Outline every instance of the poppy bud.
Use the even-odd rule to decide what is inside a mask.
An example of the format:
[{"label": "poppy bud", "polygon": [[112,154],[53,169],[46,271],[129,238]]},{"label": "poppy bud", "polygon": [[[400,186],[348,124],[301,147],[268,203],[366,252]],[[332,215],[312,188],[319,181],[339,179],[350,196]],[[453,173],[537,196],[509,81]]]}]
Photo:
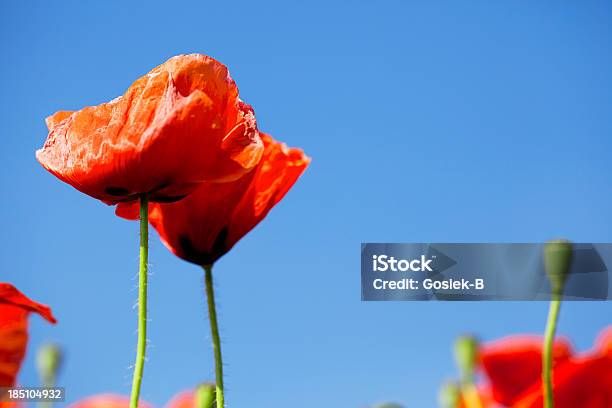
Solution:
[{"label": "poppy bud", "polygon": [[545,271],[550,281],[553,295],[559,295],[562,293],[563,287],[568,276],[572,260],[572,244],[566,240],[553,240],[546,243],[544,247],[544,261]]},{"label": "poppy bud", "polygon": [[55,382],[55,380],[63,359],[61,348],[57,345],[53,344],[47,344],[42,346],[38,350],[36,360],[39,375],[42,380],[44,386],[52,386]]},{"label": "poppy bud", "polygon": [[461,379],[462,383],[467,384],[473,383],[474,377],[474,373],[477,360],[478,348],[478,340],[473,336],[469,335],[459,336],[455,342],[454,349],[456,363],[460,371]]},{"label": "poppy bud", "polygon": [[439,404],[441,408],[456,408],[460,407],[461,397],[461,393],[460,388],[457,384],[452,382],[448,382],[441,387],[439,393],[438,398]]},{"label": "poppy bud", "polygon": [[208,383],[203,383],[198,386],[196,390],[195,397],[195,408],[212,408],[215,400],[215,385]]}]

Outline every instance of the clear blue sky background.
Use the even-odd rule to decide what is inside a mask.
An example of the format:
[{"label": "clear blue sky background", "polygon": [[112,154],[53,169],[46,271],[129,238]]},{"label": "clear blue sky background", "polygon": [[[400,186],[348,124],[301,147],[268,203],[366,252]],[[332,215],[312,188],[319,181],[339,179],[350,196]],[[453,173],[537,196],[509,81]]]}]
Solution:
[{"label": "clear blue sky background", "polygon": [[[545,303],[361,303],[359,283],[359,244],[364,241],[483,242],[539,241],[561,236],[577,241],[612,242],[612,117],[612,7],[605,1],[462,2],[390,1],[228,2],[86,2],[4,1],[0,6],[1,57],[0,150],[3,219],[0,240],[0,280],[12,282],[32,298],[52,305],[60,323],[52,328],[38,317],[31,318],[31,347],[19,380],[25,385],[37,384],[32,352],[44,341],[58,341],[68,350],[60,383],[66,386],[69,401],[100,392],[128,393],[136,338],[137,224],[116,218],[112,209],[59,182],[37,164],[33,154],[46,138],[44,118],[57,110],[101,103],[121,94],[135,79],[177,53],[206,52],[229,66],[244,99],[255,106],[260,128],[291,145],[303,147],[314,161],[302,179],[268,218],[215,267],[227,378],[227,407],[358,407],[390,399],[412,407],[433,407],[439,383],[455,375],[449,347],[456,335],[474,331],[487,341],[506,334],[542,331],[547,308]],[[151,255],[149,352],[142,397],[160,406],[177,392],[213,377],[213,361],[203,295],[202,271],[173,257],[152,234]],[[564,305],[559,332],[572,337],[579,349],[589,348],[598,330],[611,322],[612,303],[573,303]]]}]

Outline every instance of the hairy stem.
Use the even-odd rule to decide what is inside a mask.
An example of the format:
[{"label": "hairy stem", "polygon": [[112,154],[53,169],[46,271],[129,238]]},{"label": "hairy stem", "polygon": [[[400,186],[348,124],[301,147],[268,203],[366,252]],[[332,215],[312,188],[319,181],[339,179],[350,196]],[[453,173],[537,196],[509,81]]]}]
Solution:
[{"label": "hairy stem", "polygon": [[204,265],[205,275],[205,284],[207,297],[209,317],[214,354],[215,364],[216,386],[216,404],[217,408],[224,408],[223,367],[221,347],[216,311],[212,273],[212,265]]},{"label": "hairy stem", "polygon": [[140,252],[139,275],[138,300],[138,331],[137,350],[130,401],[130,408],[137,408],[139,400],[145,360],[147,328],[147,305],[148,251],[148,198],[145,194],[140,197]]}]

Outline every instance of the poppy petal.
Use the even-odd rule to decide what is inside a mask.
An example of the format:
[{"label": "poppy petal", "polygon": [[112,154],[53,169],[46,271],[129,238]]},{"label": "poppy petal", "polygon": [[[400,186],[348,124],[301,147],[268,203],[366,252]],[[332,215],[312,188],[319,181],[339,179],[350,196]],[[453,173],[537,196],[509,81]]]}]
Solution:
[{"label": "poppy petal", "polygon": [[195,408],[195,392],[191,390],[187,390],[189,391],[184,391],[174,396],[166,406],[166,408]]},{"label": "poppy petal", "polygon": [[33,301],[27,297],[12,285],[8,283],[0,283],[0,307],[7,305],[13,305],[29,312],[35,312],[54,325],[57,322],[52,313],[51,309],[47,306]]},{"label": "poppy petal", "polygon": [[612,358],[612,326],[608,326],[608,327],[601,331],[595,343],[596,345],[596,350],[602,353],[607,355]]},{"label": "poppy petal", "polygon": [[[541,375],[542,345],[543,339],[538,336],[512,336],[482,346],[480,353],[480,361],[491,386],[493,397],[497,402],[509,406],[521,395],[535,383],[540,380]],[[570,343],[561,337],[554,342],[553,357],[555,364],[565,361],[572,355],[572,349]]]},{"label": "poppy petal", "polygon": [[139,203],[133,202],[127,202],[125,203],[119,203],[115,208],[115,214],[120,217],[129,220],[138,220],[140,217],[139,207]]},{"label": "poppy petal", "polygon": [[249,187],[248,191],[245,193],[232,218],[232,222],[228,234],[228,243],[230,248],[239,240],[257,225],[286,194],[305,170],[311,160],[301,149],[293,148],[288,148],[285,144],[276,142],[269,135],[261,134],[266,146],[265,157],[261,166],[257,167],[255,176]]},{"label": "poppy petal", "polygon": [[[553,391],[555,408],[610,408],[612,399],[612,360],[609,356],[587,356],[563,363],[553,370]],[[539,408],[543,406],[542,382],[540,381],[535,384],[515,403],[514,408]]]},{"label": "poppy petal", "polygon": [[49,307],[35,302],[28,298],[16,289],[13,285],[6,283],[0,283],[0,386],[14,386],[17,375],[26,352],[28,337],[28,317],[31,312],[37,313],[51,323],[57,323]]},{"label": "poppy petal", "polygon": [[213,384],[203,383],[194,390],[189,390],[181,392],[171,399],[169,403],[164,407],[169,408],[193,408],[197,407],[208,408],[212,408],[215,402],[215,387]]},{"label": "poppy petal", "polygon": [[48,129],[50,131],[57,126],[61,122],[70,117],[74,112],[72,111],[59,111],[54,114],[48,117],[47,117],[45,121]]}]

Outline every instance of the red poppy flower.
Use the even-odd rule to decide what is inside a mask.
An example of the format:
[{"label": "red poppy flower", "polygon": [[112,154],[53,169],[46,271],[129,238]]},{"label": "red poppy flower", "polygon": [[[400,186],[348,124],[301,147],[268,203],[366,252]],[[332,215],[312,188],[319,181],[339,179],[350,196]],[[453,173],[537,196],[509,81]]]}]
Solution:
[{"label": "red poppy flower", "polygon": [[226,67],[217,61],[204,55],[194,54],[173,57],[133,83],[125,94],[107,103],[73,112],[60,111],[47,119],[49,134],[43,148],[36,152],[37,160],[51,173],[82,192],[110,204],[137,199],[139,194],[148,193],[151,201],[167,202],[179,199],[190,193],[203,181],[226,181],[241,177],[258,163],[263,150],[252,109],[238,98],[238,90]]},{"label": "red poppy flower", "polygon": [[13,285],[6,283],[0,283],[0,386],[9,387],[14,386],[18,372],[26,351],[28,336],[28,317],[31,312],[37,313],[51,323],[57,323],[49,307],[32,301],[16,289]]},{"label": "red poppy flower", "polygon": [[190,390],[189,391],[185,391],[178,394],[170,400],[170,402],[166,406],[166,408],[193,408],[195,401],[195,392]]},{"label": "red poppy flower", "polygon": [[[103,394],[90,397],[75,403],[68,408],[130,408],[130,401],[129,397],[111,394]],[[139,406],[141,408],[151,408],[152,406],[145,402],[140,401]]]},{"label": "red poppy flower", "polygon": [[612,358],[612,326],[609,326],[601,332],[597,339],[595,343],[595,348],[596,352],[606,355]]},{"label": "red poppy flower", "polygon": [[[482,346],[480,352],[480,361],[491,386],[493,397],[497,402],[509,406],[536,382],[541,378],[542,356],[542,338],[538,336],[512,336]],[[572,352],[571,346],[567,340],[561,338],[556,340],[553,347],[553,355],[555,365],[569,358]]]},{"label": "red poppy flower", "polygon": [[[562,364],[553,371],[553,395],[555,408],[612,408],[612,359],[608,356],[588,356],[574,359]],[[542,382],[538,381],[512,407],[519,408],[539,408],[543,406]]]},{"label": "red poppy flower", "polygon": [[[553,395],[555,408],[612,408],[612,352],[612,326],[602,332],[593,350],[581,356],[574,357],[556,366],[553,372]],[[539,408],[543,406],[543,395],[541,378],[514,404],[515,408]]]},{"label": "red poppy flower", "polygon": [[[265,134],[261,133],[265,148],[261,161],[253,171],[235,181],[226,183],[204,183],[193,193],[177,203],[152,205],[149,214],[149,220],[160,235],[163,242],[175,255],[187,261],[200,265],[210,265],[232,248],[234,244],[258,224],[277,203],[282,199],[306,168],[310,160],[300,149],[288,148]],[[118,206],[116,211],[119,216],[130,219],[138,219],[138,207],[132,204]]]},{"label": "red poppy flower", "polygon": [[211,407],[216,404],[214,399],[215,391],[215,386],[212,384],[203,384],[194,390],[183,391],[172,398],[165,408],[199,408],[200,406]]},{"label": "red poppy flower", "polygon": [[[555,408],[612,408],[612,326],[604,330],[599,337],[593,350],[580,356],[573,356],[571,349],[566,340],[556,340],[553,350],[553,391]],[[541,376],[542,338],[520,336],[507,338],[484,347],[481,352],[481,362],[492,389],[494,399],[501,404],[515,408],[539,408],[543,406],[543,390]]]},{"label": "red poppy flower", "polygon": [[190,390],[179,393],[174,397],[170,401],[165,408],[195,408],[195,391]]}]

